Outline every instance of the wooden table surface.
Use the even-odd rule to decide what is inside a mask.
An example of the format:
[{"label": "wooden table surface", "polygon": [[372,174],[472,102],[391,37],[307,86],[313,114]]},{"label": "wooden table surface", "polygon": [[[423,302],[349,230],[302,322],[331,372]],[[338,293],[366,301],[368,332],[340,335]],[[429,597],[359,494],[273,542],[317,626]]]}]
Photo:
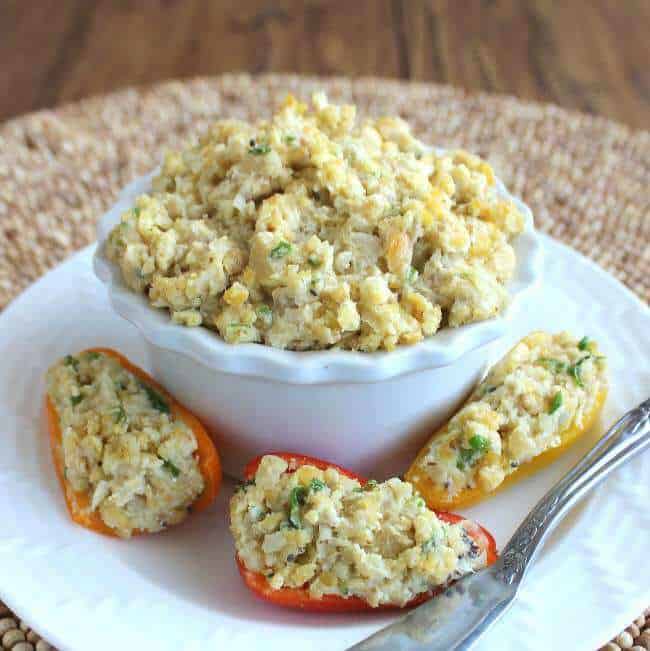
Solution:
[{"label": "wooden table surface", "polygon": [[650,69],[649,62],[650,0],[203,0],[0,0],[0,119],[130,85],[162,80],[237,71],[396,77],[447,83],[473,90],[508,93],[605,116],[638,128],[650,128]]}]

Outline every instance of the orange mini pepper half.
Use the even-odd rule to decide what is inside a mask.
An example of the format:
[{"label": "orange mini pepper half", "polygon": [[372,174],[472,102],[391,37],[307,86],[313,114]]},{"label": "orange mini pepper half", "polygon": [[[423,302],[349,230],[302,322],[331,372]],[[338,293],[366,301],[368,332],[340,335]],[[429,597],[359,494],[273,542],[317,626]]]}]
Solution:
[{"label": "orange mini pepper half", "polygon": [[[373,610],[390,610],[402,607],[412,607],[429,599],[443,589],[422,594],[403,606],[387,604],[377,607],[373,607],[363,599],[355,596],[347,597],[336,595],[324,595],[318,599],[311,596],[307,588],[290,588],[272,589],[264,575],[247,569],[237,555],[236,560],[239,571],[247,587],[258,597],[277,606],[311,612],[326,612],[331,613],[354,612]],[[335,464],[307,456],[284,452],[269,453],[283,459],[289,464],[288,472],[293,472],[301,466],[310,465],[323,470],[332,468],[347,477],[359,481],[361,485],[366,484],[368,480]],[[468,534],[479,547],[486,552],[486,565],[492,565],[497,559],[496,544],[491,534],[481,526],[470,521],[466,521]],[[253,459],[245,468],[244,475],[245,480],[253,479],[264,455]],[[439,519],[449,523],[455,523],[466,520],[462,516],[445,512],[435,512]]]},{"label": "orange mini pepper half", "polygon": [[[136,376],[141,382],[154,389],[168,401],[172,417],[185,423],[192,430],[197,442],[196,452],[199,469],[204,480],[204,490],[192,505],[193,512],[200,512],[209,507],[215,499],[219,491],[222,479],[220,458],[212,440],[203,426],[195,416],[179,403],[159,384],[150,376],[117,351],[106,348],[91,348],[79,354],[94,352],[112,357],[127,371]],[[77,524],[95,532],[110,536],[118,537],[114,530],[103,522],[98,512],[90,510],[90,497],[87,493],[74,491],[65,477],[61,427],[58,413],[50,398],[46,395],[45,404],[50,442],[55,470],[64,495],[70,518]],[[132,535],[139,535],[147,532],[134,530]]]}]

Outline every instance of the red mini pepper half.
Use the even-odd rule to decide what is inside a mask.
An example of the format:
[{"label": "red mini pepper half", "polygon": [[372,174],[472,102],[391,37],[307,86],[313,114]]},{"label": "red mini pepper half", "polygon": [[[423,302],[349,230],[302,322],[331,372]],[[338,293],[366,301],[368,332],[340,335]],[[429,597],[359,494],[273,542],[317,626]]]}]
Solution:
[{"label": "red mini pepper half", "polygon": [[[307,588],[289,588],[273,589],[263,574],[248,570],[237,555],[236,559],[239,571],[247,587],[259,597],[266,601],[282,607],[313,612],[355,612],[367,610],[382,610],[400,608],[400,606],[387,604],[374,608],[360,597],[345,597],[337,595],[324,595],[318,599],[311,596]],[[310,465],[323,470],[332,468],[347,477],[358,481],[363,486],[368,480],[335,464],[307,456],[283,452],[267,453],[282,458],[289,464],[287,472],[293,472],[301,466]],[[479,525],[468,520],[467,532],[478,546],[486,552],[486,562],[489,566],[497,560],[496,544],[491,534]],[[245,468],[243,477],[247,480],[253,479],[264,455],[254,458]],[[435,511],[438,518],[451,524],[466,520],[462,516],[452,513]],[[402,607],[412,607],[427,600],[442,590],[420,594]]]}]

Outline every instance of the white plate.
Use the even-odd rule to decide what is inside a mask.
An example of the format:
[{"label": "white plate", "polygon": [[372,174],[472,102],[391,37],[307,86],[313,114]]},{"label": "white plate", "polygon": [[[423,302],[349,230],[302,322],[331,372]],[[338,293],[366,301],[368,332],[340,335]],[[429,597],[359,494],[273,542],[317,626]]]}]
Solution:
[{"label": "white plate", "polygon": [[[182,651],[214,649],[284,651],[288,648],[338,650],[357,641],[392,619],[390,615],[320,616],[281,611],[254,599],[243,587],[233,561],[233,548],[227,531],[225,506],[232,488],[226,485],[215,507],[166,533],[125,542],[97,536],[69,523],[52,467],[42,414],[43,372],[57,357],[93,345],[113,346],[146,367],[137,332],[111,312],[104,290],[94,278],[90,266],[91,249],[86,249],[33,285],[0,316],[0,597],[49,640],[61,648],[79,651],[129,648]],[[632,620],[650,601],[650,564],[647,560],[650,525],[650,458],[647,454],[622,469],[575,509],[547,546],[526,581],[520,597],[506,617],[477,645],[477,649],[582,649],[592,651]],[[467,513],[493,531],[500,547],[534,503],[613,420],[648,396],[650,385],[650,311],[615,280],[571,250],[545,237],[545,287],[539,290],[537,310],[517,318],[517,330],[503,347],[535,328],[566,329],[598,339],[610,360],[612,386],[600,428],[553,466]]]}]

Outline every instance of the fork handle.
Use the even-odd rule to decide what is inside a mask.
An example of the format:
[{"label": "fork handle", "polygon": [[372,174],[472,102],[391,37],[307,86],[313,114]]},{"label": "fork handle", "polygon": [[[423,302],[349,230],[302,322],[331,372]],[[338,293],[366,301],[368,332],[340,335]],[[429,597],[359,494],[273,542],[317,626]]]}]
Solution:
[{"label": "fork handle", "polygon": [[633,455],[650,446],[650,397],[634,409],[626,413],[600,440],[536,505],[519,527],[503,550],[495,568],[497,576],[505,583],[517,586],[521,583],[529,566],[535,557],[543,541],[569,508],[573,506],[582,496]]}]

